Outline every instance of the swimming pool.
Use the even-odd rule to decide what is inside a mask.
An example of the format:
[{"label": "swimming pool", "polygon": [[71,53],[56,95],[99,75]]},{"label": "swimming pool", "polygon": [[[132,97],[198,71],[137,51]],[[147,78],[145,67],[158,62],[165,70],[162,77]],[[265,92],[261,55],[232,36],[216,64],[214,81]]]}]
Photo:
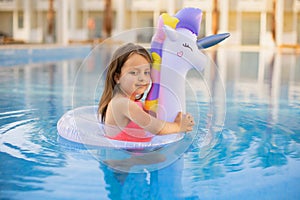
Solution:
[{"label": "swimming pool", "polygon": [[[98,150],[88,150],[83,146],[65,141],[57,135],[56,123],[65,112],[77,106],[97,103],[100,94],[92,95],[90,85],[98,82],[99,75],[95,73],[105,58],[99,57],[85,60],[86,66],[78,77],[77,73],[87,52],[83,51],[76,56],[67,59],[28,61],[21,63],[4,65],[2,60],[0,71],[0,131],[1,135],[0,142],[0,199],[7,199],[184,199],[300,199],[300,175],[300,55],[292,52],[273,52],[269,50],[252,50],[220,49],[216,52],[209,52],[209,56],[216,59],[221,80],[226,92],[226,101],[209,110],[209,101],[205,96],[202,88],[198,88],[199,99],[196,105],[200,107],[201,130],[212,133],[203,136],[211,136],[210,140],[204,140],[200,135],[180,158],[167,167],[150,172],[146,170],[142,173],[117,173],[95,158]],[[205,77],[212,81],[210,95],[217,98],[222,88],[214,87],[215,71],[207,71]],[[221,122],[218,127],[209,127],[207,113],[217,117],[211,119]],[[74,79],[81,81],[74,90]]]}]

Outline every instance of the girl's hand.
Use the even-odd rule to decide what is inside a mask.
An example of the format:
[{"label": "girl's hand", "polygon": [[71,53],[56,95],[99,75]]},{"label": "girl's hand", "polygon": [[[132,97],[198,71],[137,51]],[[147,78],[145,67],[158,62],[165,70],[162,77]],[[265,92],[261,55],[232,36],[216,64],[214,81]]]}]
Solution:
[{"label": "girl's hand", "polygon": [[178,112],[178,113],[174,121],[174,123],[176,123],[177,124],[179,128],[179,132],[185,132],[192,131],[193,127],[195,123],[194,124],[194,119],[192,115],[188,113],[184,115],[183,116],[182,112]]}]

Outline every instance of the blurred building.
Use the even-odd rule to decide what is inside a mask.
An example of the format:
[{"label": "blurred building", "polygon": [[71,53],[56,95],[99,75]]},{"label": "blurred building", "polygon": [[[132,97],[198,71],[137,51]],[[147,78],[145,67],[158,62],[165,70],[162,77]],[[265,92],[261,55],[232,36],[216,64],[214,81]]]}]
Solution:
[{"label": "blurred building", "polygon": [[[116,34],[129,29],[145,27],[155,27],[158,17],[161,13],[166,12],[172,15],[184,7],[199,7],[203,12],[201,31],[199,37],[209,35],[215,32],[214,28],[217,27],[217,32],[231,32],[231,37],[226,42],[228,44],[273,46],[272,31],[278,45],[295,45],[300,43],[300,0],[162,0],[111,0],[112,6],[112,35]],[[100,38],[104,36],[104,28],[105,0],[0,0],[0,44],[1,42],[1,35],[6,36],[29,43],[33,43],[54,42],[64,44],[79,41],[87,41],[96,38]],[[153,33],[149,33],[149,35],[136,35],[137,39],[142,42],[149,42]]]}]

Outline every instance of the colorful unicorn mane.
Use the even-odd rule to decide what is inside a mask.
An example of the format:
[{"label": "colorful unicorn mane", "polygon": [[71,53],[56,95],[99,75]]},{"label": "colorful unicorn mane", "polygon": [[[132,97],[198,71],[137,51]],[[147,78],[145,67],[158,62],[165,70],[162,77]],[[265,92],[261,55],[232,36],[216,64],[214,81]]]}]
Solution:
[{"label": "colorful unicorn mane", "polygon": [[162,26],[166,25],[174,29],[175,29],[179,21],[179,19],[175,17],[172,17],[166,13],[164,13],[159,17],[158,24],[158,28],[155,34],[152,39],[151,44],[151,50],[150,50],[153,61],[152,66],[151,72],[152,82],[152,86],[147,96],[145,103],[144,109],[149,112],[153,112],[155,113],[157,109],[159,91],[160,83],[159,85],[160,79],[160,72],[161,68],[162,56],[163,44],[166,37],[165,33]]}]

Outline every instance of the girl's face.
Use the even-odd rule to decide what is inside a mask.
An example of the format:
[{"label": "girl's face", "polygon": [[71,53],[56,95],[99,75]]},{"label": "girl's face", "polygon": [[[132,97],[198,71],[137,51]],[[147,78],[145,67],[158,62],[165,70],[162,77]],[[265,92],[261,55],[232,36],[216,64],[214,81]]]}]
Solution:
[{"label": "girl's face", "polygon": [[119,77],[116,77],[116,82],[119,83],[120,89],[133,100],[139,95],[143,94],[149,86],[151,78],[150,75],[150,63],[143,56],[136,53],[133,53],[124,64],[121,70],[121,73]]}]

